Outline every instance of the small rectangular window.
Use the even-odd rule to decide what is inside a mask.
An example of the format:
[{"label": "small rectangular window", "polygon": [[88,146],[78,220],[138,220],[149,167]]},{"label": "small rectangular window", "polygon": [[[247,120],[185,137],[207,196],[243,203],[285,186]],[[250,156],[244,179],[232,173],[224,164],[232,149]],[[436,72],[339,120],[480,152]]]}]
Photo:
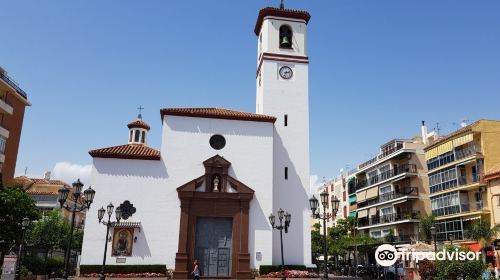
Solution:
[{"label": "small rectangular window", "polygon": [[287,126],[288,124],[288,116],[286,113],[284,116],[284,126]]},{"label": "small rectangular window", "polygon": [[284,175],[286,181],[288,178],[288,167],[285,167],[284,173],[285,171]]}]

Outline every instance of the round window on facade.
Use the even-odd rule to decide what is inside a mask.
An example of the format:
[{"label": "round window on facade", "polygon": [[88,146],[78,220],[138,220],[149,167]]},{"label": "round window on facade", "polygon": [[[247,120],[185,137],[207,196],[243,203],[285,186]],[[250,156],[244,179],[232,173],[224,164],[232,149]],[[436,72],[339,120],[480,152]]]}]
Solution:
[{"label": "round window on facade", "polygon": [[215,135],[214,135],[211,137],[209,142],[211,147],[216,150],[220,150],[224,148],[226,144],[226,142],[225,138],[221,135],[217,135],[219,134]]}]

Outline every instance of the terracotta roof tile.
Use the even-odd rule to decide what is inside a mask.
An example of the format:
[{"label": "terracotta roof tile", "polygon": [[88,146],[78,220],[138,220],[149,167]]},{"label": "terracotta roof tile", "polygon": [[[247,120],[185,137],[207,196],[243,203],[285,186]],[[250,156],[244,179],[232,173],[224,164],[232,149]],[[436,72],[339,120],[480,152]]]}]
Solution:
[{"label": "terracotta roof tile", "polygon": [[160,151],[141,144],[127,144],[123,145],[105,148],[97,149],[89,151],[89,153],[92,157],[101,158],[112,158],[129,159],[152,160],[160,160]]},{"label": "terracotta roof tile", "polygon": [[256,24],[254,30],[255,33],[258,37],[264,18],[267,16],[271,16],[288,18],[304,20],[307,25],[311,17],[307,11],[287,9],[283,9],[272,7],[267,7],[260,10]]},{"label": "terracotta roof tile", "polygon": [[211,118],[222,119],[241,120],[245,121],[268,122],[274,123],[276,121],[276,117],[272,116],[253,113],[237,111],[233,110],[218,108],[165,108],[160,110],[162,119],[166,115],[183,116],[192,117]]},{"label": "terracotta roof tile", "polygon": [[55,192],[39,191],[34,191],[28,190],[27,193],[31,195],[53,195],[58,196],[59,194]]},{"label": "terracotta roof tile", "polygon": [[485,174],[485,175],[484,179],[488,181],[489,180],[500,177],[500,163],[498,163],[492,168],[488,170]]},{"label": "terracotta roof tile", "polygon": [[145,122],[141,119],[138,119],[128,124],[127,126],[129,129],[132,128],[143,128],[149,131],[150,130],[150,126]]},{"label": "terracotta roof tile", "polygon": [[13,178],[14,182],[19,183],[25,182],[33,184],[33,183],[40,184],[58,185],[69,186],[68,184],[62,181],[58,180],[48,180],[44,178],[29,178],[26,176],[18,176],[18,177]]}]

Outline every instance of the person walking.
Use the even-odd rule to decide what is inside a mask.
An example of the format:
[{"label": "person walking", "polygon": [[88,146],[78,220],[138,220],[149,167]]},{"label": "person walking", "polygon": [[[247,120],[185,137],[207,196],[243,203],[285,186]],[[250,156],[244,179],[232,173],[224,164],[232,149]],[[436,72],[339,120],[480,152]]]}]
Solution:
[{"label": "person walking", "polygon": [[198,262],[197,260],[194,260],[194,267],[192,273],[193,279],[195,280],[199,280],[200,278],[200,273],[199,269]]}]

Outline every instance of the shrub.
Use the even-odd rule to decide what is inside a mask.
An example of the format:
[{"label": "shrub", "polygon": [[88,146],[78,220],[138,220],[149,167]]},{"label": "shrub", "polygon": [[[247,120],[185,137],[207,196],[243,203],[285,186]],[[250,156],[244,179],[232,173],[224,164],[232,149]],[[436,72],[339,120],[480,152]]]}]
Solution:
[{"label": "shrub", "polygon": [[53,272],[57,274],[62,273],[64,266],[64,259],[61,257],[48,258],[46,265],[43,257],[39,257],[35,255],[28,255],[23,260],[23,265],[27,267],[34,275],[44,275],[45,273],[50,274]]},{"label": "shrub", "polygon": [[[269,273],[272,272],[276,272],[281,271],[281,266],[279,265],[260,265],[259,270],[260,275],[264,275]],[[285,270],[306,270],[306,266],[304,265],[285,265]]]},{"label": "shrub", "polygon": [[[106,265],[105,269],[105,273],[121,274],[142,273],[157,273],[166,274],[167,269],[166,265],[162,265],[158,264],[159,265]],[[101,270],[101,265],[80,265],[80,274],[88,274],[99,273]]]}]

